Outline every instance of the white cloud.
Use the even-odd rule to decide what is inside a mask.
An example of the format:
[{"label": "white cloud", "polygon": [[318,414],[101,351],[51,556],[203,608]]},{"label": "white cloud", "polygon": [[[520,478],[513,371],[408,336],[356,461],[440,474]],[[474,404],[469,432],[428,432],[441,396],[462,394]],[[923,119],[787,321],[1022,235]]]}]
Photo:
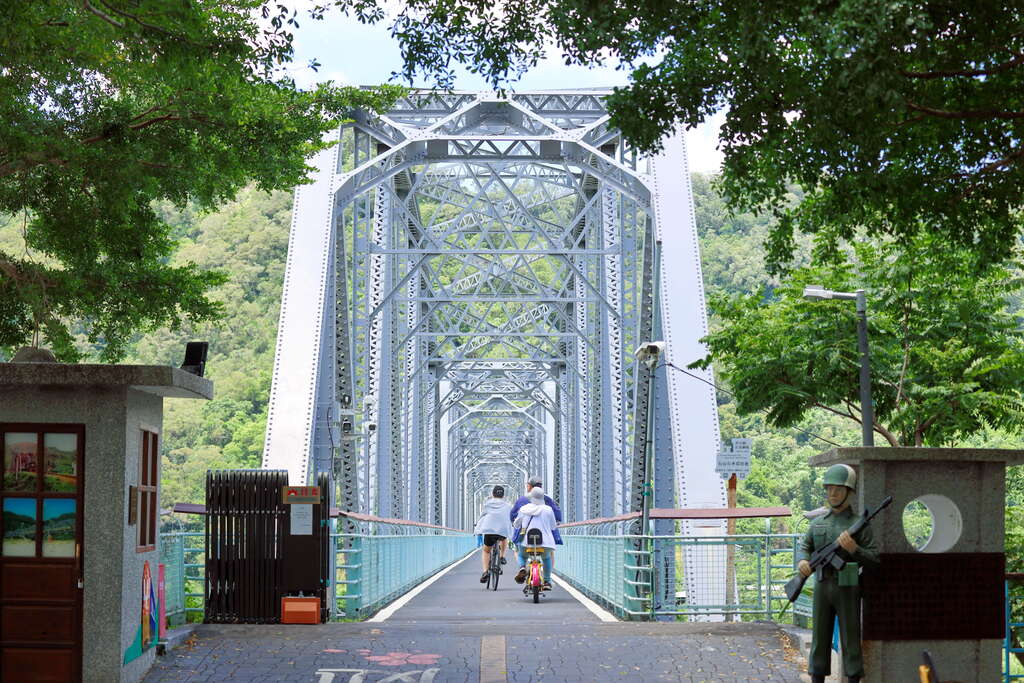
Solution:
[{"label": "white cloud", "polygon": [[710,173],[716,173],[720,171],[723,158],[722,152],[717,149],[719,129],[724,121],[725,113],[720,112],[698,126],[685,132],[689,162],[691,172]]},{"label": "white cloud", "polygon": [[296,65],[287,70],[290,77],[294,79],[298,88],[302,90],[310,89],[318,83],[327,81],[331,81],[336,85],[355,85],[344,71],[337,69],[329,69],[321,68],[316,71],[305,65]]}]

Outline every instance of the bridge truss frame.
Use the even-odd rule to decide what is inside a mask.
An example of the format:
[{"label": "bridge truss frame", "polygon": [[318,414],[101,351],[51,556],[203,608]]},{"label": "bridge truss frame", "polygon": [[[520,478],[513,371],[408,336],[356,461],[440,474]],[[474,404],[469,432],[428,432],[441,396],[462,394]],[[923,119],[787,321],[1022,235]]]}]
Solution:
[{"label": "bridge truss frame", "polygon": [[[681,135],[668,137],[662,154],[643,157],[610,124],[603,100],[607,89],[510,93],[413,91],[384,115],[359,112],[336,133],[339,144],[314,157],[312,182],[296,189],[263,466],[288,469],[295,484],[329,470],[336,480],[335,503],[343,509],[464,528],[472,527],[480,502],[496,483],[518,492],[529,475],[538,474],[571,521],[639,510],[652,484],[655,507],[725,506],[724,488],[714,469],[719,427],[713,388],[659,367],[652,384],[632,353],[640,342],[665,337],[670,360],[681,366],[700,357],[707,323],[685,148]],[[651,384],[654,389],[654,434],[647,435]],[[656,458],[648,476],[648,436]]]}]

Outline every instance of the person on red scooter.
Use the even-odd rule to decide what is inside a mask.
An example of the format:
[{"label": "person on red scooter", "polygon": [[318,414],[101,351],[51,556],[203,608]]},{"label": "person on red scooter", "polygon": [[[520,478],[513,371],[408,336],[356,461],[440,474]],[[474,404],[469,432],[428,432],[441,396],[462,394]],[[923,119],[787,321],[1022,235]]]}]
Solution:
[{"label": "person on red scooter", "polygon": [[532,529],[540,530],[542,535],[542,545],[545,549],[542,559],[543,569],[543,590],[551,590],[552,554],[556,545],[555,538],[557,523],[552,507],[546,503],[543,488],[534,484],[527,495],[528,502],[519,509],[517,517],[513,523],[513,527],[518,530],[518,538],[523,539],[518,544],[518,552],[521,568],[514,578],[517,583],[522,584],[527,578],[525,539],[528,531]]},{"label": "person on red scooter", "polygon": [[[511,509],[509,517],[510,522],[514,522],[521,508],[525,505],[529,503],[528,495],[532,488],[537,487],[542,487],[542,480],[537,476],[531,476],[528,480],[526,486],[527,495],[520,496]],[[556,523],[560,523],[563,521],[561,511],[557,503],[550,496],[544,495],[544,502],[552,508]],[[563,542],[557,529],[554,530],[555,545],[562,545]],[[551,566],[553,569],[554,554],[554,550],[552,549],[545,553],[549,558]],[[512,543],[518,546],[521,540],[520,535],[517,531],[516,536],[511,539]],[[519,559],[520,575],[525,576],[525,570],[524,561]],[[521,557],[517,552],[517,559]]]}]

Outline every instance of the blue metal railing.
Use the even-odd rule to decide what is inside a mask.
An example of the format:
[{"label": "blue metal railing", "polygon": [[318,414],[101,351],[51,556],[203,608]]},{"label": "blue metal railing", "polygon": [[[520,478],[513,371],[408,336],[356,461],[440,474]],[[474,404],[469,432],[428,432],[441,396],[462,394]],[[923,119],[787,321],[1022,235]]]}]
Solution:
[{"label": "blue metal railing", "polygon": [[205,541],[203,532],[169,532],[160,534],[161,549],[160,554],[160,563],[165,565],[165,609],[169,627],[175,627],[189,621],[198,621],[190,618],[193,614],[202,615],[205,583]]},{"label": "blue metal railing", "polygon": [[[330,535],[335,559],[330,588],[333,607],[332,618],[364,619],[435,572],[463,557],[476,547],[475,537],[469,533],[412,523],[404,524],[397,520],[371,521],[367,519],[352,519],[358,533]],[[205,581],[205,534],[201,532],[175,532],[161,533],[160,562],[165,565],[165,595],[168,624],[173,627],[188,621],[202,621]]]},{"label": "blue metal railing", "polygon": [[358,619],[367,617],[429,576],[468,554],[476,547],[475,537],[469,533],[445,530],[424,533],[424,527],[373,523],[374,529],[355,534],[332,534],[332,540],[335,550],[335,569],[331,588],[334,596],[334,618]]},{"label": "blue metal railing", "polygon": [[1013,637],[1016,629],[1024,627],[1024,622],[1012,622],[1012,614],[1014,605],[1024,604],[1024,594],[1011,591],[1011,585],[1019,585],[1020,581],[1024,580],[1024,574],[1007,574],[1004,590],[1005,600],[1005,635],[1003,647],[1003,677],[1004,683],[1010,683],[1016,680],[1024,679],[1024,673],[1014,673],[1014,671],[1024,671],[1024,667],[1021,667],[1016,657],[1017,654],[1024,652],[1024,648],[1015,647]]},{"label": "blue metal railing", "polygon": [[[617,524],[605,524],[567,528],[562,532],[565,544],[557,550],[556,572],[624,619],[683,619],[698,615],[726,615],[730,618],[740,618],[745,615],[772,620],[787,602],[782,587],[794,570],[793,556],[800,534],[760,534],[723,536],[639,535],[623,533]],[[677,587],[706,584],[709,579],[726,586],[726,575],[732,578],[733,587],[717,599],[689,595]],[[732,561],[732,574],[728,573],[729,557]],[[670,560],[656,561],[659,556]]]}]

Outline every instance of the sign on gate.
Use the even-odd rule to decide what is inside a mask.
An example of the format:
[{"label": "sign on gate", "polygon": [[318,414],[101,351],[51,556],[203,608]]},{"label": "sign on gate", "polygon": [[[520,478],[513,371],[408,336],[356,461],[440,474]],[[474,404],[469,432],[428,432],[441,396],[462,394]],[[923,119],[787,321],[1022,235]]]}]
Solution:
[{"label": "sign on gate", "polygon": [[738,479],[744,479],[749,475],[752,439],[748,438],[736,438],[731,440],[732,445],[727,450],[724,446],[717,455],[715,471],[723,478],[728,479],[732,474],[736,474]]},{"label": "sign on gate", "polygon": [[282,489],[282,502],[286,504],[316,504],[320,503],[320,489],[316,486],[284,486]]},{"label": "sign on gate", "polygon": [[310,504],[294,504],[290,509],[290,533],[293,535],[303,535],[308,536],[313,534],[313,506]]}]

